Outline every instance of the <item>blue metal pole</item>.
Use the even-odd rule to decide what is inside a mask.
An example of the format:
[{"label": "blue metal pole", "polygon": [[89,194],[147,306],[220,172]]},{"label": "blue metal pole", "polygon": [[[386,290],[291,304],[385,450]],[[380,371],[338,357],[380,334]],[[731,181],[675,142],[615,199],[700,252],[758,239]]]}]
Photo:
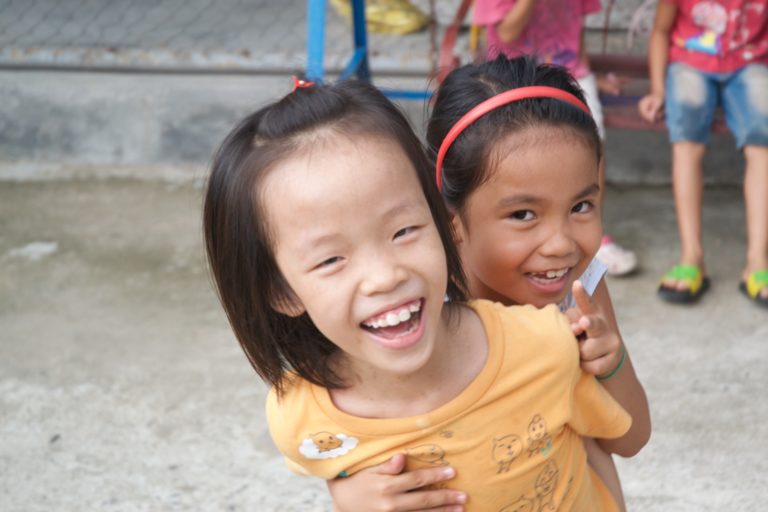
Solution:
[{"label": "blue metal pole", "polygon": [[324,54],[325,19],[326,11],[326,0],[307,0],[307,60],[306,75],[307,79],[318,82],[322,82],[324,75],[324,68],[323,64]]},{"label": "blue metal pole", "polygon": [[367,44],[367,33],[365,17],[365,0],[351,0],[352,8],[354,51],[353,60],[360,60],[357,64],[357,76],[360,80],[371,81],[371,75],[368,61]]}]

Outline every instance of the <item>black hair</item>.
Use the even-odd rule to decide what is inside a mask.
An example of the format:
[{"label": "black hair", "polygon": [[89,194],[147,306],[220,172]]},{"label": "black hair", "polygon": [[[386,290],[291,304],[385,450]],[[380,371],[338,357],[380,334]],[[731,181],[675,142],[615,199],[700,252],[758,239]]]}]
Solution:
[{"label": "black hair", "polygon": [[307,148],[308,142],[326,133],[351,138],[373,135],[391,140],[401,148],[414,167],[444,247],[449,279],[446,293],[451,300],[466,300],[465,281],[454,242],[448,213],[434,183],[431,168],[422,145],[402,113],[373,86],[360,82],[348,81],[330,85],[320,85],[297,89],[280,100],[247,116],[228,134],[215,154],[205,194],[203,217],[204,240],[210,268],[218,294],[236,336],[251,364],[261,377],[282,392],[288,370],[322,387],[337,388],[345,385],[331,368],[330,359],[339,349],[318,330],[307,314],[293,318],[274,309],[275,304],[290,303],[294,296],[275,260],[270,228],[267,224],[260,187],[266,175],[283,160]]},{"label": "black hair", "polygon": [[[494,148],[499,141],[513,133],[537,126],[568,127],[595,150],[599,162],[601,152],[601,141],[593,118],[578,108],[563,101],[551,98],[531,98],[510,103],[499,107],[481,117],[464,130],[453,142],[443,161],[441,191],[447,204],[453,211],[460,213],[471,193],[488,178],[493,165],[492,161]],[[495,59],[478,65],[470,64],[453,70],[445,79],[437,92],[427,129],[428,154],[433,164],[445,136],[461,117],[483,101],[508,90],[529,86],[551,86],[570,93],[586,104],[583,92],[574,78],[562,67],[537,63],[531,56],[510,59],[502,55]]]}]

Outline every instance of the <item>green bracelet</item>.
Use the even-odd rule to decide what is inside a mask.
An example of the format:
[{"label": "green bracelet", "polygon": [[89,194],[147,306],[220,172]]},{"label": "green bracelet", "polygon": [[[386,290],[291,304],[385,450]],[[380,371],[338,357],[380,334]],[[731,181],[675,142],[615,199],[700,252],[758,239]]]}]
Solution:
[{"label": "green bracelet", "polygon": [[626,355],[626,349],[622,343],[622,353],[621,358],[619,362],[615,368],[609,373],[604,375],[596,376],[597,381],[606,381],[610,379],[615,376],[622,367],[625,361]]}]

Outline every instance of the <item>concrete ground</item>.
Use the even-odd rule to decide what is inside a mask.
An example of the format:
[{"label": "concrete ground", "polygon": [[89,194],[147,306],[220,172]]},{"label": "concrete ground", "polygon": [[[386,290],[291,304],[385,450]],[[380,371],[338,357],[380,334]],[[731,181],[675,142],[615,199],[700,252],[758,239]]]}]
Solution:
[{"label": "concrete ground", "polygon": [[[270,442],[263,414],[265,387],[250,368],[233,337],[212,290],[203,259],[200,234],[201,168],[152,179],[83,170],[62,179],[0,180],[0,451],[2,510],[10,512],[109,510],[328,511],[329,502],[322,482],[290,475]],[[608,191],[607,229],[637,251],[644,267],[635,277],[609,280],[623,334],[650,399],[654,424],[652,441],[636,458],[618,461],[630,511],[679,511],[760,510],[768,493],[768,438],[766,389],[768,385],[768,313],[747,302],[736,290],[744,244],[742,203],[739,190],[727,186],[707,191],[705,204],[706,246],[713,289],[694,307],[672,307],[655,299],[655,280],[677,256],[672,198],[668,188],[636,187]]]}]

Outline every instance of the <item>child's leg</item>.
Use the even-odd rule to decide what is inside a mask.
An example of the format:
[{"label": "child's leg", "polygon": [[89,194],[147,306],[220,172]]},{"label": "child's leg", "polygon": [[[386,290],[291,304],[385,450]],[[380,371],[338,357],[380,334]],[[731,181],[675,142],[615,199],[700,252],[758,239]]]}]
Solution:
[{"label": "child's leg", "polygon": [[[718,98],[717,83],[713,77],[680,63],[674,63],[669,66],[667,74],[665,103],[666,121],[672,146],[672,167],[673,187],[681,247],[680,264],[698,267],[701,276],[705,275],[703,264],[704,257],[701,236],[701,214],[703,187],[702,162]],[[662,279],[662,287],[686,292],[692,285],[691,277],[677,276],[672,272]]]},{"label": "child's leg", "polygon": [[[702,168],[702,162],[705,150],[705,145],[694,142],[675,142],[672,148],[673,156],[672,160],[673,188],[681,248],[680,263],[699,266],[704,274],[703,257],[703,251],[701,237],[701,216],[703,189]],[[665,279],[665,285],[684,289],[688,285],[684,282],[669,281]]]},{"label": "child's leg", "polygon": [[[768,146],[751,146],[744,147],[744,153],[746,160],[746,168],[744,180],[744,191],[747,227],[747,254],[746,265],[742,278],[746,280],[751,272],[768,269]],[[761,295],[768,300],[768,287],[762,289]]]},{"label": "child's leg", "polygon": [[625,512],[626,508],[619,478],[612,456],[601,449],[594,438],[583,437],[583,441],[589,465],[601,479],[614,498],[618,506],[619,512]]},{"label": "child's leg", "polygon": [[[736,140],[737,146],[743,149],[746,162],[744,181],[744,189],[747,229],[747,245],[746,264],[742,277],[743,281],[756,271],[768,271],[768,94],[768,66],[760,64],[751,64],[735,72],[723,85],[722,98],[727,122]],[[768,300],[768,286],[763,286],[757,295]]]}]

